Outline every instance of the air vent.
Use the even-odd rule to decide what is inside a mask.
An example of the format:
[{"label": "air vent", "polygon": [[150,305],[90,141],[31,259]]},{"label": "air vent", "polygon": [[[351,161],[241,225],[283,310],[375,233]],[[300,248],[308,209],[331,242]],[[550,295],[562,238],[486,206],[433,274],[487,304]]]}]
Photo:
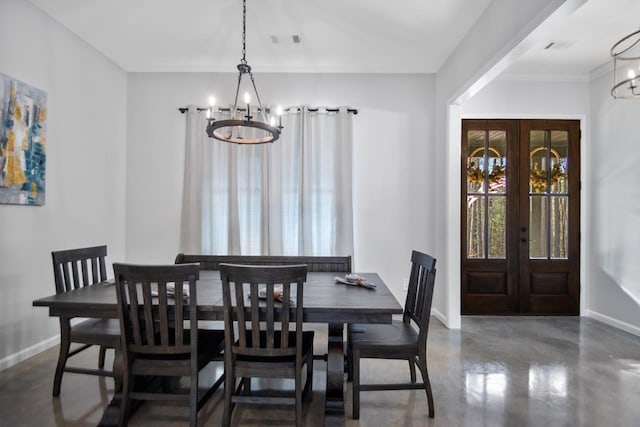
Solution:
[{"label": "air vent", "polygon": [[544,46],[545,51],[546,50],[564,50],[570,48],[576,42],[572,41],[552,41],[548,43]]},{"label": "air vent", "polygon": [[301,39],[300,35],[294,34],[295,35],[283,34],[274,34],[270,36],[272,44],[286,45],[301,44]]}]

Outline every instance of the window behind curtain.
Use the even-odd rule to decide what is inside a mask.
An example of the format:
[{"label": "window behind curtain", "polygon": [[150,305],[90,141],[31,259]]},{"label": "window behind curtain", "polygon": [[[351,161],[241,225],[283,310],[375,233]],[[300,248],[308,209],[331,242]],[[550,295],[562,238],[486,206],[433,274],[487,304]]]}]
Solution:
[{"label": "window behind curtain", "polygon": [[273,255],[353,255],[352,182],[351,168],[352,158],[351,117],[345,110],[335,113],[310,113],[306,109],[283,117],[284,130],[279,140],[272,144],[241,146],[211,139],[206,136],[204,114],[191,108],[187,114],[187,127],[181,244],[183,252],[208,254]]}]

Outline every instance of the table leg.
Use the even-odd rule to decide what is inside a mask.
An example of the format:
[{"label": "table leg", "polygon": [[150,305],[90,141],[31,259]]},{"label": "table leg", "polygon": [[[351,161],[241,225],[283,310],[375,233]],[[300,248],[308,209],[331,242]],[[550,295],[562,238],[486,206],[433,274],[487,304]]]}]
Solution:
[{"label": "table leg", "polygon": [[343,336],[344,324],[340,323],[330,323],[328,330],[328,345],[327,368],[326,390],[325,413],[325,426],[344,426],[345,421],[344,388],[344,338]]},{"label": "table leg", "polygon": [[108,406],[104,410],[103,415],[98,425],[99,427],[112,426],[117,426],[119,421],[121,398],[120,400],[124,365],[123,354],[121,350],[116,348],[114,355],[113,367],[114,383],[114,394],[112,399]]},{"label": "table leg", "polygon": [[[116,348],[115,352],[113,365],[114,383],[114,394],[111,401],[105,409],[98,425],[100,427],[107,427],[118,426],[120,414],[122,390],[122,384],[124,373],[124,359],[123,352]],[[134,389],[138,391],[153,391],[157,390],[161,387],[162,383],[157,377],[143,377],[137,376],[134,386]],[[133,414],[140,406],[143,403],[139,400],[133,400],[129,406],[129,415]]]}]

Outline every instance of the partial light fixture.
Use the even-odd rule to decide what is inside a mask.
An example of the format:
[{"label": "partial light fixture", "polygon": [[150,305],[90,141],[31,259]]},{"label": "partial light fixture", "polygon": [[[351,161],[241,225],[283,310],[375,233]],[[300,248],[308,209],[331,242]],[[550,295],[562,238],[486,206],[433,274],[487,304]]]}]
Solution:
[{"label": "partial light fixture", "polygon": [[[282,107],[277,107],[278,125],[273,115],[269,115],[267,109],[263,107],[257,90],[251,68],[246,59],[246,0],[243,0],[242,55],[241,63],[237,66],[239,74],[234,103],[230,119],[216,120],[215,115],[216,100],[212,95],[209,99],[209,107],[207,111],[208,126],[206,130],[209,137],[222,141],[240,144],[258,144],[275,142],[279,137],[283,128],[281,123]],[[257,119],[252,115],[251,96],[249,92],[245,92],[243,100],[247,109],[239,108],[238,101],[242,80],[248,73],[257,103],[257,109],[254,104],[254,112],[259,115],[262,120]],[[246,115],[242,116],[245,111]]]},{"label": "partial light fixture", "polygon": [[640,83],[640,29],[626,36],[613,45],[610,52],[614,62],[614,80],[611,95],[617,99],[629,99],[640,98],[640,90],[638,86]]}]

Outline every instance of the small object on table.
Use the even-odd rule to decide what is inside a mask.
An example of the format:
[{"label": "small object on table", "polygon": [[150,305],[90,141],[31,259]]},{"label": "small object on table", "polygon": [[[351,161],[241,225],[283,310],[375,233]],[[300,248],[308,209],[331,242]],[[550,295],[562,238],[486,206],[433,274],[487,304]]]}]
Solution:
[{"label": "small object on table", "polygon": [[[173,282],[168,282],[166,285],[167,292],[166,290],[167,297],[171,298],[175,297],[175,283]],[[188,284],[184,284],[183,287],[183,299],[188,299],[190,295],[189,294],[190,292]],[[156,290],[152,290],[150,294],[154,297],[158,297],[158,291]]]},{"label": "small object on table", "polygon": [[336,283],[339,283],[354,286],[360,286],[368,289],[375,290],[376,286],[375,284],[368,281],[364,278],[356,274],[348,274],[343,278],[336,276],[334,279]]},{"label": "small object on table", "polygon": [[[283,302],[283,288],[280,284],[280,286],[274,286],[274,296],[275,300],[282,302]],[[267,291],[266,286],[265,287],[261,287],[258,291],[258,298],[261,299],[266,299],[267,295]],[[294,306],[295,306],[295,300],[291,295],[290,300],[290,304]],[[248,293],[247,296],[250,297],[250,293]]]}]

